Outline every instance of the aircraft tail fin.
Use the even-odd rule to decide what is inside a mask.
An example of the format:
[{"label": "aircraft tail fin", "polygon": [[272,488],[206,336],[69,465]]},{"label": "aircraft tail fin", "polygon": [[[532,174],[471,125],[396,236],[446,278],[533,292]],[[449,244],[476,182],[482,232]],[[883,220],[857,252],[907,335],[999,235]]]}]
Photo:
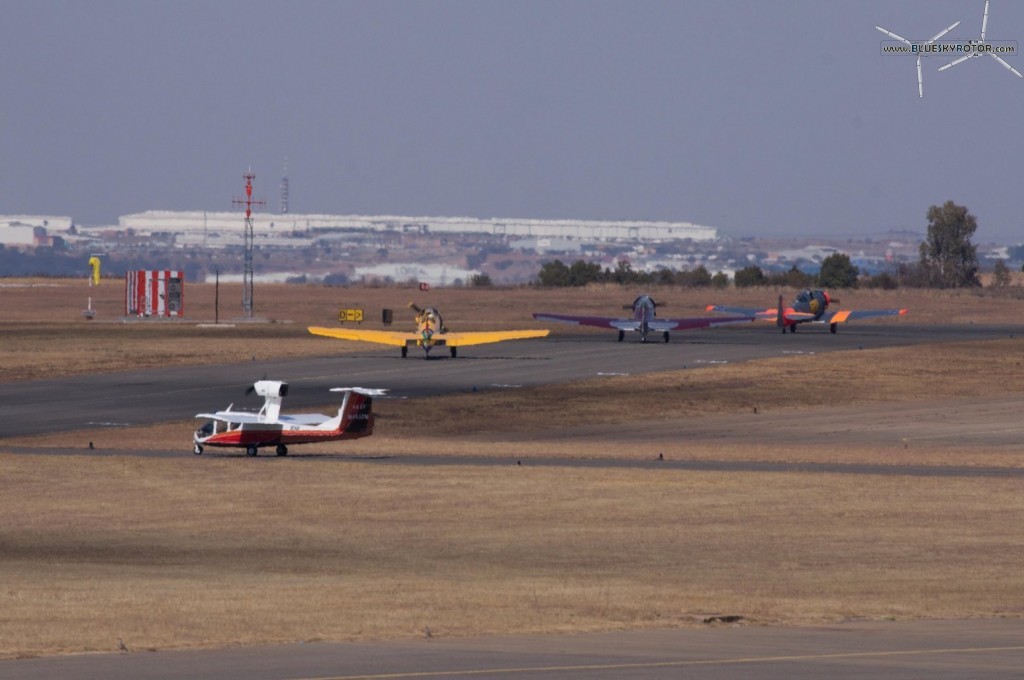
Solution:
[{"label": "aircraft tail fin", "polygon": [[373,433],[374,421],[372,409],[372,397],[385,394],[386,390],[379,389],[356,388],[332,388],[332,391],[346,393],[337,415],[331,422],[334,428],[339,428],[344,432],[355,437],[369,436]]}]

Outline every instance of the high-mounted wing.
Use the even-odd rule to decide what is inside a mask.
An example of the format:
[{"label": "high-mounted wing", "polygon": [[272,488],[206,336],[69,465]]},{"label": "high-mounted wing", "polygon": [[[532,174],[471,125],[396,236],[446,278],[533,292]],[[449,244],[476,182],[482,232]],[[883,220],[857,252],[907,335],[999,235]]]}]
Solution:
[{"label": "high-mounted wing", "polygon": [[258,413],[227,411],[221,411],[211,414],[207,413],[203,414],[197,414],[194,418],[204,418],[229,423],[260,424],[266,424],[269,422],[260,417]]}]

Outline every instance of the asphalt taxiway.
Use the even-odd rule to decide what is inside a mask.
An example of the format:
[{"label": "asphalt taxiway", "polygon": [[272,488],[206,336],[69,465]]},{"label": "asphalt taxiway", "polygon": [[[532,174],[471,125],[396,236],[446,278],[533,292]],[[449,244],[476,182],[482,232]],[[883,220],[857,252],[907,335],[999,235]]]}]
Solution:
[{"label": "asphalt taxiway", "polygon": [[331,387],[349,386],[389,388],[392,398],[411,398],[479,390],[509,389],[610,375],[635,374],[703,367],[780,356],[804,355],[812,367],[815,355],[835,351],[1022,336],[1024,326],[987,326],[975,325],[919,326],[901,323],[852,325],[834,336],[818,326],[787,335],[768,325],[716,328],[674,334],[670,343],[638,343],[634,335],[619,344],[612,333],[584,333],[466,348],[456,360],[444,354],[425,360],[414,352],[403,360],[394,349],[330,355],[331,342],[325,340],[322,357],[96,374],[55,379],[0,383],[0,438],[138,425],[190,419],[199,413],[223,408],[232,403],[237,408],[259,408],[259,398],[245,396],[245,389],[260,378],[283,380],[291,385],[285,408],[291,411],[332,403]]},{"label": "asphalt taxiway", "polygon": [[993,678],[1020,678],[1024,667],[1024,621],[1011,618],[965,621],[859,622],[801,628],[755,627],[714,624],[701,628],[566,635],[536,635],[458,639],[438,638],[366,643],[313,643],[212,650],[146,652],[129,648],[127,653],[95,654],[6,661],[0,661],[0,680],[51,680],[55,678],[103,678],[107,680],[341,680],[398,678],[559,679],[594,678],[650,680],[685,678],[714,678],[718,680],[765,678],[850,680],[870,677],[874,680]]}]

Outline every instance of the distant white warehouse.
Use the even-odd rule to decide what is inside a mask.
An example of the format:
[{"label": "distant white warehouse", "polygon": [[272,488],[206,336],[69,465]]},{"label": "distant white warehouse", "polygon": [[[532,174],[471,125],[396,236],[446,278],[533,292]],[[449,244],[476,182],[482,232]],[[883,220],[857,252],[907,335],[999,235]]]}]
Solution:
[{"label": "distant white warehouse", "polygon": [[[697,241],[711,241],[717,238],[717,229],[685,222],[647,221],[547,220],[531,219],[482,219],[466,217],[428,217],[301,214],[253,213],[254,229],[257,233],[306,232],[311,230],[354,229],[384,232],[451,233],[478,233],[516,237],[569,238],[585,240],[632,240],[661,241],[691,239]],[[241,230],[243,219],[241,212],[161,211],[154,210],[119,217],[119,228],[133,230],[137,233],[203,234]]]}]

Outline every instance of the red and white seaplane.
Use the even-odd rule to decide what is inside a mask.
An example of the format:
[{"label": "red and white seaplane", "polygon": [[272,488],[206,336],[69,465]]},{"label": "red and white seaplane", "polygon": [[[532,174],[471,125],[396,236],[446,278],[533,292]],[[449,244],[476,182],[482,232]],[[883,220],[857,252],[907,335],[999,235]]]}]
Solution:
[{"label": "red and white seaplane", "polygon": [[194,454],[201,455],[205,446],[245,448],[248,456],[256,456],[260,447],[276,446],[277,456],[285,456],[288,452],[287,445],[360,438],[373,434],[372,396],[383,396],[387,390],[356,387],[332,388],[331,392],[344,392],[344,398],[336,416],[316,414],[300,414],[284,415],[280,413],[282,400],[288,393],[288,384],[280,381],[261,380],[256,382],[247,390],[247,394],[254,391],[265,399],[263,406],[258,412],[233,410],[233,404],[222,412],[197,414],[196,418],[208,419],[194,434]]}]

